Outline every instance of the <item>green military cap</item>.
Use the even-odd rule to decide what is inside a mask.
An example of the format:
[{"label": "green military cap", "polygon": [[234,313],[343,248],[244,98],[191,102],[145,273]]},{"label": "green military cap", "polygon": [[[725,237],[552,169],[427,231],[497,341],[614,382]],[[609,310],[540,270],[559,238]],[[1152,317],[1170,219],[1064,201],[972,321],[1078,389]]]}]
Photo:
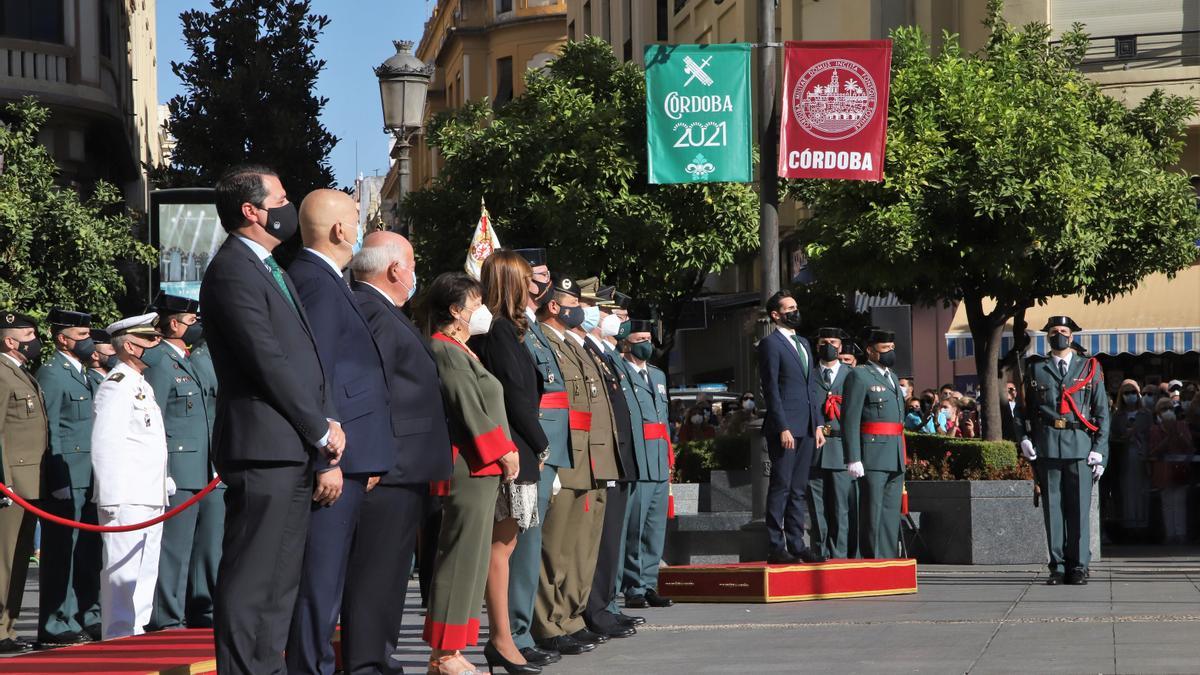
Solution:
[{"label": "green military cap", "polygon": [[48,314],[48,324],[53,328],[91,327],[91,317],[89,313],[57,308],[52,308]]},{"label": "green military cap", "polygon": [[604,301],[598,294],[600,290],[600,283],[598,277],[591,277],[583,279],[577,281],[580,291],[580,299],[593,304],[599,304]]},{"label": "green military cap", "polygon": [[37,324],[36,320],[29,316],[18,312],[8,311],[0,312],[0,329],[37,328]]}]

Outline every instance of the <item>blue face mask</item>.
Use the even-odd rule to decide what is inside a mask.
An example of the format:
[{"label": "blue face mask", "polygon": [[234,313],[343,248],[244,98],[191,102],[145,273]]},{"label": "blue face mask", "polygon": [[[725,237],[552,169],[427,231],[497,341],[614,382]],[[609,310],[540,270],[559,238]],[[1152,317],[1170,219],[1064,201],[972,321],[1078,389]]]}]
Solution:
[{"label": "blue face mask", "polygon": [[357,255],[362,248],[365,237],[365,227],[359,224],[357,234],[357,239],[352,247],[352,254]]},{"label": "blue face mask", "polygon": [[584,307],[584,319],[581,326],[584,331],[589,333],[599,325],[600,321],[600,309],[596,306],[592,306],[588,307]]}]

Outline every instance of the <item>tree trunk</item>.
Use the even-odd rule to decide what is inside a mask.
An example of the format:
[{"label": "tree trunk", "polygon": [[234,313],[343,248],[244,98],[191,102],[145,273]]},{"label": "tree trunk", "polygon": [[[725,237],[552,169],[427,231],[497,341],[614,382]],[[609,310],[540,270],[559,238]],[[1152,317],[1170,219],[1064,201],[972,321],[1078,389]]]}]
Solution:
[{"label": "tree trunk", "polygon": [[988,315],[983,312],[981,296],[968,296],[963,299],[975,349],[975,360],[980,386],[979,408],[984,417],[980,420],[987,440],[1002,440],[1001,411],[1000,411],[1002,387],[999,378],[999,363],[1001,342],[1004,327],[1010,316],[1000,305]]}]

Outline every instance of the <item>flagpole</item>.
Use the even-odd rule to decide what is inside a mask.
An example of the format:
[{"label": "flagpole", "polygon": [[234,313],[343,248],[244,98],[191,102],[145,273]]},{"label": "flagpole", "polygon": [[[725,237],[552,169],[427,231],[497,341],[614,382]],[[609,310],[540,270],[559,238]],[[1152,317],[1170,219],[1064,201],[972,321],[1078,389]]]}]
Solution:
[{"label": "flagpole", "polygon": [[769,297],[780,289],[780,280],[778,204],[778,124],[775,114],[776,68],[776,50],[771,47],[775,34],[775,21],[777,0],[759,0],[759,11],[760,43],[768,47],[759,51],[759,96],[760,126],[759,130],[760,170],[760,221],[761,289],[764,304]]}]

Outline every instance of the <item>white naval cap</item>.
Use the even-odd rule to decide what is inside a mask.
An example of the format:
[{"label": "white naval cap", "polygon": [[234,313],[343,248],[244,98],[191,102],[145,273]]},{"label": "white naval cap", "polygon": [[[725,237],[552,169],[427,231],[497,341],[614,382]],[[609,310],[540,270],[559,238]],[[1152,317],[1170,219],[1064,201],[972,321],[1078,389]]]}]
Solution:
[{"label": "white naval cap", "polygon": [[105,330],[114,338],[126,334],[151,337],[162,335],[154,325],[158,315],[152,312],[150,313],[121,319],[111,324]]}]

